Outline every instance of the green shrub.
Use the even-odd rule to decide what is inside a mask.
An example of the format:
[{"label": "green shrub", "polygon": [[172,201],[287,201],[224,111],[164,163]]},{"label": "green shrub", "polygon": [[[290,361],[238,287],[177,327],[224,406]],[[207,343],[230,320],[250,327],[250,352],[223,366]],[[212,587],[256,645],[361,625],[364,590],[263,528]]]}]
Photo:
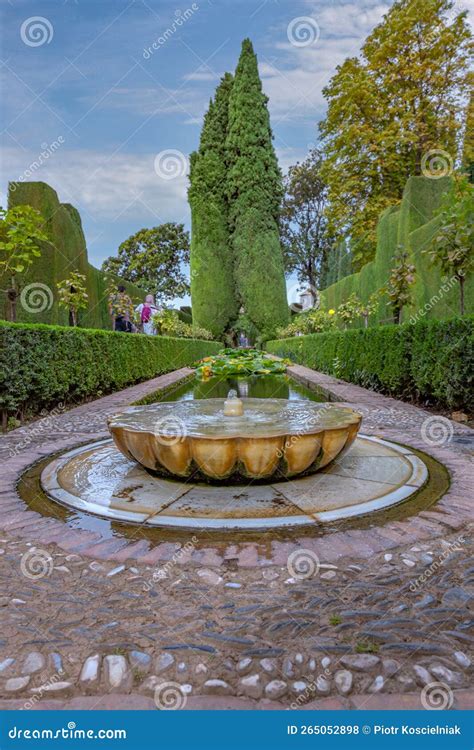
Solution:
[{"label": "green shrub", "polygon": [[318,333],[334,329],[336,324],[335,311],[333,310],[328,311],[321,309],[311,309],[294,316],[291,322],[284,328],[277,329],[277,334],[279,338],[285,338],[301,334]]},{"label": "green shrub", "polygon": [[166,308],[153,315],[152,320],[158,334],[172,337],[194,339],[209,340],[213,340],[213,336],[211,332],[206,329],[194,324],[189,324],[184,322],[180,319],[178,311]]},{"label": "green shrub", "polygon": [[474,315],[442,321],[423,320],[414,324],[386,326],[337,332],[329,332],[271,341],[266,345],[269,352],[353,383],[397,397],[448,408],[462,408],[470,411],[474,410],[474,391],[473,384],[474,362]]},{"label": "green shrub", "polygon": [[0,321],[0,408],[4,415],[19,411],[34,414],[59,402],[78,403],[84,399],[120,389],[132,384],[191,364],[206,355],[216,353],[221,346],[219,342],[138,335],[90,329],[69,328],[39,324],[16,324]]}]

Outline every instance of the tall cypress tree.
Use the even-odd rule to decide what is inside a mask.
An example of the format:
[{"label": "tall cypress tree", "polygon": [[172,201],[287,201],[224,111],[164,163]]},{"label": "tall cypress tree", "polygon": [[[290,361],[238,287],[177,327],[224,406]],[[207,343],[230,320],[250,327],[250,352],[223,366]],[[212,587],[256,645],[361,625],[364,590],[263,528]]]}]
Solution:
[{"label": "tall cypress tree", "polygon": [[263,93],[257,65],[257,61],[250,39],[245,39],[243,45],[229,100],[227,137],[226,141],[228,218],[235,261],[235,279],[239,300],[243,305],[247,315],[263,336],[271,336],[277,327],[286,325],[289,319],[284,271],[283,255],[280,243],[278,221],[283,190],[281,175],[272,143],[272,135],[266,97]]},{"label": "tall cypress tree", "polygon": [[233,77],[227,73],[222,79],[205,117],[198,151],[191,154],[190,185],[188,193],[192,216],[192,235],[190,261],[191,269],[192,322],[209,330],[218,338],[237,316],[238,308],[234,284],[232,250],[229,237],[228,220],[228,207],[225,189],[226,180],[225,143],[228,124],[228,112],[229,98],[233,83]]}]

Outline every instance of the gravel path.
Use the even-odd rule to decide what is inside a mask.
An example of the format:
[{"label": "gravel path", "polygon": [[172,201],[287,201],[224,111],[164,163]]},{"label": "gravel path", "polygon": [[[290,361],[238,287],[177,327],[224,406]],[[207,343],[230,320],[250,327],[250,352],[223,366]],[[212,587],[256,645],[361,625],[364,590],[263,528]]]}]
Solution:
[{"label": "gravel path", "polygon": [[[471,430],[419,409],[296,366],[291,369],[295,378],[325,387],[364,413],[364,432],[422,448],[447,466],[451,474],[451,489],[437,506],[409,519],[372,528],[335,533],[322,538],[276,541],[268,534],[258,542],[192,544],[164,542],[155,547],[139,535],[129,543],[117,538],[100,539],[93,532],[71,529],[59,520],[47,519],[24,509],[13,487],[18,475],[28,464],[56,450],[103,436],[106,416],[127,404],[190,373],[182,370],[72,410],[51,415],[9,434],[0,441],[6,480],[0,491],[0,605],[2,617],[0,668],[0,707],[50,708],[65,707],[207,708],[278,707],[465,708],[472,704],[469,689],[472,672],[474,555],[471,542],[472,516]],[[306,555],[306,567],[294,569],[291,555]]]}]

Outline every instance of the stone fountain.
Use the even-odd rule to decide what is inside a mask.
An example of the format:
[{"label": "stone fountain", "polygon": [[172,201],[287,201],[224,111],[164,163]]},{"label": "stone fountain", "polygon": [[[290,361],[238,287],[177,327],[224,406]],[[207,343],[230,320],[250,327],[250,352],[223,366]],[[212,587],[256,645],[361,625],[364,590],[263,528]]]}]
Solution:
[{"label": "stone fountain", "polygon": [[180,479],[200,476],[203,480],[234,482],[250,479],[272,481],[291,478],[315,472],[327,466],[350,447],[357,435],[362,416],[350,408],[326,403],[280,399],[238,398],[235,391],[230,391],[227,400],[213,398],[175,403],[160,402],[152,405],[132,407],[108,420],[108,426],[117,447],[124,456],[161,475],[176,477]]},{"label": "stone fountain", "polygon": [[290,528],[312,524],[332,523],[388,508],[415,496],[428,479],[427,467],[413,451],[380,438],[358,434],[362,416],[350,408],[338,404],[275,398],[238,398],[234,391],[228,397],[167,402],[131,407],[109,419],[108,425],[112,438],[101,439],[65,452],[48,463],[41,472],[41,486],[50,498],[70,509],[75,521],[89,527],[90,513],[115,522],[186,531],[192,529],[244,530]]}]

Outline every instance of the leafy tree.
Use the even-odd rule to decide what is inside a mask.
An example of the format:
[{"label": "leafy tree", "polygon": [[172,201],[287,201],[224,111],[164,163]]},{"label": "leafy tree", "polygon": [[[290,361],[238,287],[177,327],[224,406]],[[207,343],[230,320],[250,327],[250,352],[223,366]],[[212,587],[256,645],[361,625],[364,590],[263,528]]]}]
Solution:
[{"label": "leafy tree", "polygon": [[78,311],[88,307],[88,294],[86,290],[86,275],[77,272],[73,272],[65,279],[57,283],[58,295],[59,299],[58,304],[69,309],[70,319],[72,326],[77,326],[78,318]]},{"label": "leafy tree", "polygon": [[117,256],[108,257],[101,266],[104,272],[113,274],[133,283],[146,291],[154,294],[157,300],[163,302],[174,297],[184,295],[190,290],[181,266],[189,261],[189,234],[182,225],[171,222],[148,229],[142,229],[130,237],[120,245]]},{"label": "leafy tree", "polygon": [[474,268],[474,185],[471,184],[466,176],[457,176],[454,180],[451,188],[443,197],[439,213],[440,219],[440,227],[434,238],[432,246],[427,250],[432,261],[440,265],[443,271],[454,276],[459,283],[460,293],[460,314],[464,315],[464,287],[465,279]]},{"label": "leafy tree", "polygon": [[33,262],[35,258],[41,256],[40,243],[48,240],[48,236],[44,228],[44,220],[41,214],[31,206],[25,205],[19,205],[6,210],[0,207],[0,277],[10,280],[10,286],[5,291],[9,303],[8,312],[8,318],[11,322],[16,320],[16,307],[20,289],[18,281],[18,275],[23,273]]},{"label": "leafy tree", "polygon": [[291,273],[296,272],[299,282],[308,285],[312,288],[320,288],[321,274],[332,245],[331,238],[328,233],[325,212],[327,197],[326,187],[320,176],[321,154],[315,149],[311,149],[306,160],[291,167],[284,182],[285,193],[281,213],[281,233],[286,272]]},{"label": "leafy tree", "polygon": [[350,57],[340,66],[324,91],[328,104],[327,116],[320,126],[324,156],[321,175],[328,187],[330,229],[339,235],[350,235],[356,269],[372,258],[375,251],[375,226],[381,211],[399,201],[408,176],[421,173],[429,151],[442,149],[448,172],[459,151],[460,127],[465,101],[465,88],[472,38],[464,11],[447,18],[454,6],[453,0],[397,0],[363,45],[360,59]]},{"label": "leafy tree", "polygon": [[229,208],[229,224],[234,255],[237,294],[247,316],[264,337],[270,337],[277,327],[288,323],[288,313],[283,258],[279,235],[279,222],[280,206],[283,192],[281,175],[272,142],[272,135],[266,97],[263,93],[257,65],[257,59],[250,40],[246,39],[243,44],[229,100],[229,115],[226,145],[226,160],[227,164],[226,191]]},{"label": "leafy tree", "polygon": [[190,184],[188,195],[191,208],[192,224],[191,257],[191,291],[194,323],[211,331],[217,337],[227,330],[237,315],[239,306],[236,297],[233,269],[233,252],[230,241],[228,222],[228,206],[225,191],[226,170],[225,159],[225,142],[227,131],[229,98],[233,81],[232,75],[226,73],[222,79],[205,117],[198,151],[191,155]]},{"label": "leafy tree", "polygon": [[401,323],[401,318],[403,307],[411,302],[411,293],[410,286],[415,282],[415,266],[409,262],[409,255],[400,247],[394,258],[395,264],[391,270],[388,282],[385,290],[387,293],[392,306],[394,322]]}]

